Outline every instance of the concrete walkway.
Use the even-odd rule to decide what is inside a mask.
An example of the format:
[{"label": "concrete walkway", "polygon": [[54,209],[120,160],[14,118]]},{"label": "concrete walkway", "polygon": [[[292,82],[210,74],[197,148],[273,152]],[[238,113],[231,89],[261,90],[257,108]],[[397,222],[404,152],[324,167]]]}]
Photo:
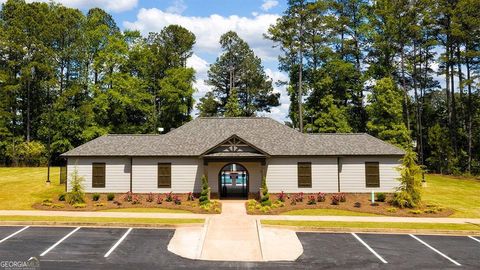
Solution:
[{"label": "concrete walkway", "polygon": [[[193,228],[182,228],[177,230],[168,247],[170,251],[184,257],[193,259],[227,261],[295,261],[303,252],[303,248],[295,232],[291,230],[287,229],[262,228],[259,220],[254,216],[247,215],[243,201],[223,201],[222,214],[209,217],[206,222],[203,229]],[[196,240],[200,241],[196,245],[192,245],[192,240]]]}]

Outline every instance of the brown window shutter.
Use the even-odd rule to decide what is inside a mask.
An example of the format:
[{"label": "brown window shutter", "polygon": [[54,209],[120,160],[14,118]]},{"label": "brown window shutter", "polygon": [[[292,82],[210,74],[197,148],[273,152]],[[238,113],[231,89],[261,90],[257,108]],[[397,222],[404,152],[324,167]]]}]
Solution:
[{"label": "brown window shutter", "polygon": [[380,187],[379,167],[379,162],[365,162],[365,168],[366,188],[370,187],[374,188],[376,187]]},{"label": "brown window shutter", "polygon": [[92,166],[92,187],[95,188],[103,188],[105,187],[106,169],[106,164],[104,163],[93,163]]},{"label": "brown window shutter", "polygon": [[171,188],[171,163],[158,163],[158,188]]},{"label": "brown window shutter", "polygon": [[312,178],[311,163],[309,162],[300,162],[297,165],[298,188],[311,188],[312,186]]}]

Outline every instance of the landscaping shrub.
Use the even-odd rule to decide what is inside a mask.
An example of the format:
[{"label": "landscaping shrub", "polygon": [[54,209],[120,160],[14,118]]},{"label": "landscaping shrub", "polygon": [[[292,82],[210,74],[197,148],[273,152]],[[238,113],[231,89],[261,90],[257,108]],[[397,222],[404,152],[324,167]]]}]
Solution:
[{"label": "landscaping shrub", "polygon": [[160,194],[157,196],[156,203],[158,204],[162,204],[163,203],[163,199]]},{"label": "landscaping shrub", "polygon": [[417,155],[412,149],[407,149],[406,153],[403,158],[401,168],[399,169],[401,174],[400,181],[400,185],[397,190],[394,196],[392,203],[396,206],[402,208],[412,208],[416,207],[421,200],[421,175],[423,170],[417,163]]},{"label": "landscaping shrub", "polygon": [[85,208],[87,205],[84,203],[78,203],[71,205],[75,208]]},{"label": "landscaping shrub", "polygon": [[354,207],[359,208],[361,207],[361,203],[359,202],[355,202],[354,205]]},{"label": "landscaping shrub", "polygon": [[153,193],[149,193],[148,195],[147,193],[146,202],[150,202],[149,203],[154,201],[154,194]]},{"label": "landscaping shrub", "polygon": [[96,207],[102,207],[106,205],[107,204],[100,202],[98,202],[93,205]]},{"label": "landscaping shrub", "polygon": [[386,209],[387,212],[392,213],[396,213],[397,212],[397,208],[393,207],[390,207]]},{"label": "landscaping shrub", "polygon": [[123,204],[119,201],[115,200],[114,202],[113,200],[113,204],[118,205],[116,206],[120,206]]},{"label": "landscaping shrub", "polygon": [[317,202],[324,202],[326,199],[326,194],[321,192],[320,191],[317,195]]},{"label": "landscaping shrub", "polygon": [[384,193],[377,193],[376,198],[377,201],[381,202],[385,202],[386,198],[386,194]]},{"label": "landscaping shrub", "polygon": [[65,199],[66,193],[62,193],[58,196],[58,200],[61,201],[65,201]]},{"label": "landscaping shrub", "polygon": [[268,188],[266,182],[266,178],[264,177],[262,181],[262,185],[261,192],[260,202],[262,206],[271,206],[272,203],[271,202],[269,197]]},{"label": "landscaping shrub", "polygon": [[189,192],[187,195],[187,201],[194,201],[195,200],[194,196],[192,192]]},{"label": "landscaping shrub", "polygon": [[98,201],[100,198],[100,194],[96,193],[95,192],[92,196],[92,200],[94,201]]},{"label": "landscaping shrub", "polygon": [[305,193],[301,192],[299,193],[298,193],[293,196],[293,200],[296,202],[303,202],[304,198],[304,194]]},{"label": "landscaping shrub", "polygon": [[63,208],[66,206],[62,204],[51,204],[51,207],[54,208]]},{"label": "landscaping shrub", "polygon": [[141,196],[137,195],[132,195],[131,203],[134,205],[139,204],[141,204]]},{"label": "landscaping shrub", "polygon": [[109,201],[113,201],[115,197],[116,196],[112,193],[108,193],[110,194],[107,194],[107,200]]},{"label": "landscaping shrub", "polygon": [[316,197],[313,195],[311,195],[309,196],[308,197],[307,203],[308,205],[312,205],[316,204]]},{"label": "landscaping shrub", "polygon": [[133,198],[133,193],[130,191],[126,192],[123,196],[123,201],[132,202]]},{"label": "landscaping shrub", "polygon": [[263,206],[260,208],[260,210],[261,212],[266,213],[270,211],[271,211],[271,207],[267,205]]},{"label": "landscaping shrub", "polygon": [[278,207],[284,207],[285,205],[285,203],[279,200],[275,201],[274,205]]},{"label": "landscaping shrub", "polygon": [[339,193],[339,198],[340,202],[346,202],[346,194],[344,193]]},{"label": "landscaping shrub", "polygon": [[170,202],[174,201],[173,200],[173,193],[171,192],[167,193],[165,195],[165,201]]},{"label": "landscaping shrub", "polygon": [[331,197],[331,204],[334,205],[339,205],[340,203],[340,196],[337,194],[333,194]]},{"label": "landscaping shrub", "polygon": [[423,212],[420,210],[410,210],[409,213],[417,215],[417,214],[421,214]]},{"label": "landscaping shrub", "polygon": [[48,206],[48,207],[52,206],[52,200],[48,199],[44,199],[42,202],[42,206]]},{"label": "landscaping shrub", "polygon": [[206,176],[204,175],[203,174],[201,179],[202,181],[202,188],[201,193],[199,199],[199,204],[201,205],[205,205],[209,203],[210,203],[209,192],[208,180]]},{"label": "landscaping shrub", "polygon": [[71,187],[71,191],[66,194],[65,198],[66,202],[72,205],[77,204],[85,203],[85,195],[82,182],[84,181],[83,177],[79,176],[78,173],[77,169],[76,169],[72,172],[71,177],[70,185]]},{"label": "landscaping shrub", "polygon": [[173,201],[175,205],[180,205],[181,203],[181,199],[178,195],[174,195],[176,196],[173,196]]},{"label": "landscaping shrub", "polygon": [[277,197],[278,201],[282,202],[286,202],[285,201],[287,197],[287,196],[282,190],[281,193],[279,193]]}]

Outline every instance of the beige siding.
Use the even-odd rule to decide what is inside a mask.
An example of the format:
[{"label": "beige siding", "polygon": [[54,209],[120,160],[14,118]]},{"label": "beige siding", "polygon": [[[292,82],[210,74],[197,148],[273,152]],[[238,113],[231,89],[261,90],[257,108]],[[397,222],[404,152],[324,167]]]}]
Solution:
[{"label": "beige siding", "polygon": [[[343,157],[341,160],[341,172],[340,174],[341,192],[371,192],[372,190],[376,191],[389,192],[393,191],[399,184],[397,179],[399,176],[399,172],[395,169],[400,165],[399,161],[399,157]],[[366,188],[365,169],[365,162],[379,162],[380,184],[379,188]]]},{"label": "beige siding", "polygon": [[[196,158],[156,158],[152,157],[148,158],[143,158],[137,157],[133,159],[133,192],[141,193],[156,192],[169,192],[171,191],[175,193],[200,192],[201,188],[202,163],[200,159]],[[157,188],[157,167],[158,163],[171,163],[172,165],[171,169],[172,179],[171,188]]]},{"label": "beige siding", "polygon": [[[127,192],[130,187],[130,158],[121,158],[107,157],[105,158],[69,158],[68,161],[67,170],[68,174],[67,189],[70,190],[69,182],[70,182],[72,172],[76,169],[80,176],[84,177],[84,183],[85,191],[89,193],[98,192]],[[92,163],[96,163],[94,162],[106,163],[106,171],[105,188],[92,188]]]},{"label": "beige siding", "polygon": [[[317,158],[272,158],[267,161],[267,184],[270,192],[277,193],[282,191],[290,193],[293,192],[303,192],[307,193],[316,192],[338,192],[337,167],[337,159],[333,157]],[[312,162],[312,188],[298,188],[297,175],[297,162]]]},{"label": "beige siding", "polygon": [[[261,175],[261,162],[236,162],[245,167],[249,174],[249,192],[258,192],[260,188],[262,176]],[[208,165],[208,179],[210,188],[212,193],[218,193],[219,173],[222,168],[230,162],[210,162]]]}]

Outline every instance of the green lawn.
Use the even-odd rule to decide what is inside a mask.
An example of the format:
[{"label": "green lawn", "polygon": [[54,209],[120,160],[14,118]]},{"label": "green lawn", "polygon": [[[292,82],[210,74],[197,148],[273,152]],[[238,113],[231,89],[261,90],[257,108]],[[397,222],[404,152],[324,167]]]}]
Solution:
[{"label": "green lawn", "polygon": [[91,223],[132,224],[160,224],[164,225],[175,224],[198,223],[203,223],[205,219],[185,219],[163,218],[115,218],[93,217],[74,217],[52,216],[0,216],[0,221],[42,221],[63,223],[74,222],[87,223]]},{"label": "green lawn", "polygon": [[32,209],[32,205],[37,202],[40,202],[44,199],[50,199],[55,197],[59,194],[64,191],[64,185],[59,185],[59,168],[55,167],[51,168],[51,185],[47,186],[45,183],[47,179],[47,167],[22,167],[20,168],[0,168],[0,210],[25,210]]},{"label": "green lawn", "polygon": [[457,230],[480,231],[480,226],[473,224],[456,224],[448,223],[444,224],[440,223],[411,223],[403,222],[399,223],[391,222],[349,222],[327,221],[288,221],[266,220],[262,220],[261,223],[267,225],[295,226],[311,228],[339,228],[380,229],[398,229],[433,230]]},{"label": "green lawn", "polygon": [[302,209],[298,210],[293,210],[282,213],[280,214],[283,215],[302,215],[321,216],[381,216],[375,214],[358,212],[345,210],[331,209]]},{"label": "green lawn", "polygon": [[130,212],[149,213],[192,213],[192,212],[185,210],[176,209],[160,208],[119,208],[117,209],[113,209],[101,210],[101,212]]},{"label": "green lawn", "polygon": [[455,210],[455,212],[451,217],[476,218],[480,218],[480,180],[437,175],[426,175],[427,187],[423,189],[423,201],[426,203],[438,204]]}]

